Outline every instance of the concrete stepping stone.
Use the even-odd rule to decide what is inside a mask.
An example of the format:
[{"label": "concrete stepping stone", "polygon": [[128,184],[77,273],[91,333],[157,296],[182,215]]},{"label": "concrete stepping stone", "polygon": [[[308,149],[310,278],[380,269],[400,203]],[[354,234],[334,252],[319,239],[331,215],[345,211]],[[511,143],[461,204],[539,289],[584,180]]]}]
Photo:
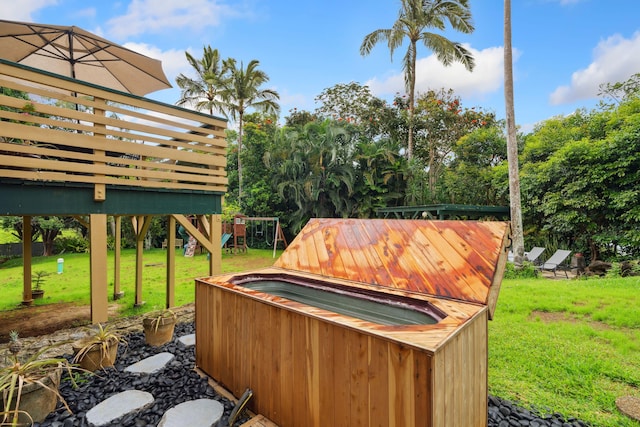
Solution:
[{"label": "concrete stepping stone", "polygon": [[224,407],[220,402],[210,399],[199,399],[195,400],[189,401],[180,404],[168,410],[162,418],[157,427],[180,427],[189,426],[210,427],[215,426],[224,413]]},{"label": "concrete stepping stone", "polygon": [[164,368],[166,364],[173,360],[175,356],[172,354],[167,352],[163,352],[146,358],[123,369],[128,372],[137,373],[143,373],[147,374],[154,373]]},{"label": "concrete stepping stone", "polygon": [[136,390],[128,390],[112,396],[103,401],[91,409],[86,414],[86,420],[90,426],[101,426],[106,425],[119,418],[132,412],[141,410],[153,404],[154,398],[150,393]]},{"label": "concrete stepping stone", "polygon": [[194,346],[195,344],[195,334],[189,334],[180,337],[179,340],[184,346],[189,347]]},{"label": "concrete stepping stone", "polygon": [[631,396],[624,396],[616,399],[616,405],[621,412],[633,420],[640,421],[640,398],[635,397]]}]

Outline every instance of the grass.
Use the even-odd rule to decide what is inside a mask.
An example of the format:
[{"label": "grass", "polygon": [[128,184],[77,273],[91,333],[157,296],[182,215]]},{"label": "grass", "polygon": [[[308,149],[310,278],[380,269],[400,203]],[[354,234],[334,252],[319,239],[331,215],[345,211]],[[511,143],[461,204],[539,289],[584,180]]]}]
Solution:
[{"label": "grass", "polygon": [[16,237],[8,230],[7,230],[0,228],[0,243],[19,243],[22,241]]},{"label": "grass", "polygon": [[[145,302],[145,306],[134,308],[135,296],[135,249],[122,250],[120,274],[120,290],[124,292],[124,297],[115,301],[111,301],[113,294],[113,252],[108,253],[108,281],[110,302],[118,305],[118,312],[125,316],[137,314],[164,307],[165,301],[166,250],[154,249],[143,252],[143,271],[142,298]],[[32,272],[45,271],[50,273],[42,287],[45,291],[45,297],[41,300],[35,300],[36,305],[69,302],[85,305],[90,304],[90,271],[88,254],[65,254],[46,257],[34,257],[32,263]],[[191,258],[176,255],[175,294],[176,305],[183,305],[194,301],[195,291],[194,278],[208,276],[209,265],[205,254],[197,254]],[[12,309],[20,305],[22,298],[22,258],[13,258],[0,265],[0,294],[4,297],[0,298],[0,311]],[[272,265],[274,261],[272,250],[251,249],[243,253],[234,254],[222,253],[222,273],[256,269]],[[60,256],[64,259],[64,270],[62,274],[57,274],[57,260]]]},{"label": "grass", "polygon": [[489,393],[515,401],[545,412],[555,412],[575,416],[596,426],[639,426],[640,424],[620,414],[615,405],[616,397],[628,395],[640,397],[640,313],[640,278],[620,278],[614,279],[562,280],[534,279],[504,280],[494,318],[489,324]]},{"label": "grass", "polygon": [[[620,414],[615,406],[615,398],[627,395],[640,397],[640,278],[596,279],[583,280],[513,279],[503,281],[494,320],[489,323],[489,393],[543,412],[557,412],[586,421],[595,426],[610,427],[639,427],[640,423],[631,420]],[[45,299],[37,304],[74,301],[89,305],[89,262],[87,254],[64,254],[64,274],[55,275],[58,256],[33,258],[33,271],[44,270],[52,273],[45,283]],[[143,299],[147,302],[142,311],[164,306],[165,251],[157,249],[144,252]],[[179,306],[194,300],[194,278],[208,275],[208,265],[205,255],[197,255],[193,258],[176,257],[176,301]],[[22,259],[12,259],[0,265],[0,311],[15,307],[20,303],[22,286]],[[274,261],[271,250],[250,249],[247,253],[223,254],[222,265],[223,272],[250,270],[271,265]],[[125,298],[114,302],[120,305],[120,313],[126,315],[142,313],[141,309],[134,309],[135,251],[124,250],[121,264],[121,289],[125,291]],[[112,295],[112,272],[110,272],[109,284]],[[113,266],[113,253],[108,260]]]}]

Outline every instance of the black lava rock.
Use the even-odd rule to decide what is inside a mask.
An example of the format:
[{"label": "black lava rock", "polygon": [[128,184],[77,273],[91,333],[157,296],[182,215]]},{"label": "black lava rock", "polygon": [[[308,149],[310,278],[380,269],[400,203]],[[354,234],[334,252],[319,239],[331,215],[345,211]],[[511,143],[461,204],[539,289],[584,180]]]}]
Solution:
[{"label": "black lava rock", "polygon": [[[193,369],[195,365],[195,347],[186,347],[178,341],[178,337],[196,332],[193,323],[176,324],[173,341],[158,347],[146,346],[143,333],[130,334],[126,338],[129,345],[119,347],[115,367],[100,371],[93,375],[74,373],[78,388],[73,387],[68,375],[63,375],[60,388],[60,393],[72,411],[71,415],[60,402],[55,411],[42,422],[33,427],[52,427],[56,426],[71,427],[87,426],[86,413],[96,405],[111,396],[126,390],[134,390],[146,391],[152,394],[155,400],[151,406],[139,412],[126,415],[112,422],[110,426],[131,427],[156,426],[166,411],[180,403],[201,398],[220,400],[224,407],[224,416],[228,417],[234,406],[233,402],[216,393],[208,383],[208,379],[199,376]],[[170,352],[176,357],[160,371],[149,375],[125,372],[126,367],[143,359],[162,352]],[[249,418],[245,416],[236,421],[236,426],[246,422]],[[66,356],[70,361],[73,355]]]},{"label": "black lava rock", "polygon": [[518,406],[514,403],[494,396],[489,396],[488,401],[488,427],[588,427],[588,424],[573,417],[566,417],[558,413],[549,414],[537,413]]},{"label": "black lava rock", "polygon": [[[74,373],[78,387],[74,388],[69,378],[65,375],[61,381],[60,392],[72,411],[71,415],[61,403],[42,423],[33,425],[36,427],[87,427],[86,413],[97,404],[113,395],[126,390],[138,390],[150,392],[155,398],[153,405],[137,413],[130,414],[112,422],[110,426],[129,427],[156,426],[166,411],[182,402],[203,398],[218,400],[224,407],[223,420],[227,420],[234,406],[233,402],[216,393],[209,385],[207,378],[200,377],[193,369],[195,365],[195,348],[182,345],[177,338],[184,335],[195,333],[194,323],[185,323],[176,325],[174,340],[159,347],[146,346],[143,333],[131,334],[127,336],[128,345],[119,347],[117,360],[114,367],[90,376]],[[586,423],[557,413],[549,414],[536,413],[518,406],[514,403],[494,396],[488,396],[488,427],[589,427]],[[175,359],[166,365],[162,371],[148,375],[125,372],[126,367],[143,359],[162,352],[169,352],[175,355]],[[235,421],[237,427],[249,420],[246,415]],[[73,356],[66,356],[70,361]]]}]

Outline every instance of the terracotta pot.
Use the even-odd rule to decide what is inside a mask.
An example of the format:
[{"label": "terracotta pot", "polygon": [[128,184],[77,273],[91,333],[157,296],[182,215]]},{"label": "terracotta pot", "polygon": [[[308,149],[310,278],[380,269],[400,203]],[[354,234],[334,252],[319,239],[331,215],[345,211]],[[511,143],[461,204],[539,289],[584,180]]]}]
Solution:
[{"label": "terracotta pot", "polygon": [[145,340],[148,345],[155,346],[159,346],[168,342],[173,339],[174,328],[177,320],[173,317],[163,317],[157,322],[158,318],[143,318],[143,327],[145,336]]},{"label": "terracotta pot", "polygon": [[[91,350],[87,351],[84,355],[78,362],[81,368],[93,372],[99,369],[103,369],[107,367],[111,367],[115,363],[118,347],[118,341],[113,344],[108,345],[107,352],[103,354],[101,345],[96,345]],[[85,344],[81,341],[72,344],[73,349],[76,354],[82,349]]]},{"label": "terracotta pot", "polygon": [[[52,371],[40,381],[48,387],[35,383],[23,385],[20,401],[18,421],[17,426],[30,426],[34,423],[41,423],[49,414],[55,410],[58,400],[57,392],[60,382],[61,368]],[[15,397],[10,407],[12,409],[15,405]],[[0,398],[0,409],[2,409],[2,401]],[[9,423],[13,421],[10,416]]]}]

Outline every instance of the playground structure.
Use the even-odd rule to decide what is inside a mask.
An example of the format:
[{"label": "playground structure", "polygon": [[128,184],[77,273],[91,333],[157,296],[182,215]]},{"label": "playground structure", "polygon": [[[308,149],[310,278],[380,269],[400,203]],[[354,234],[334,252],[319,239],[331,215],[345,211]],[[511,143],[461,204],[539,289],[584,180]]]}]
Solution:
[{"label": "playground structure", "polygon": [[[279,217],[250,217],[240,214],[236,214],[231,222],[222,222],[222,247],[228,252],[236,253],[246,251],[249,243],[253,246],[257,237],[263,240],[267,246],[273,245],[273,257],[275,258],[277,247],[279,241],[283,243],[285,249],[288,245],[286,239],[280,226]],[[249,222],[249,227],[246,226]]]},{"label": "playground structure", "polygon": [[[250,217],[240,214],[236,214],[231,222],[222,222],[221,227],[221,248],[228,253],[233,253],[244,252],[250,247],[255,247],[256,239],[261,239],[265,246],[273,248],[273,257],[275,258],[278,242],[283,242],[283,249],[286,249],[288,244],[280,225],[278,217]],[[180,243],[175,246],[184,249],[184,255],[189,257],[194,255],[196,251],[202,253],[203,249],[199,242],[190,235],[181,224],[177,232],[180,238],[175,240]],[[189,219],[194,227],[200,231],[202,230],[196,218],[192,216]],[[166,240],[161,247],[166,248],[167,246]]]}]

